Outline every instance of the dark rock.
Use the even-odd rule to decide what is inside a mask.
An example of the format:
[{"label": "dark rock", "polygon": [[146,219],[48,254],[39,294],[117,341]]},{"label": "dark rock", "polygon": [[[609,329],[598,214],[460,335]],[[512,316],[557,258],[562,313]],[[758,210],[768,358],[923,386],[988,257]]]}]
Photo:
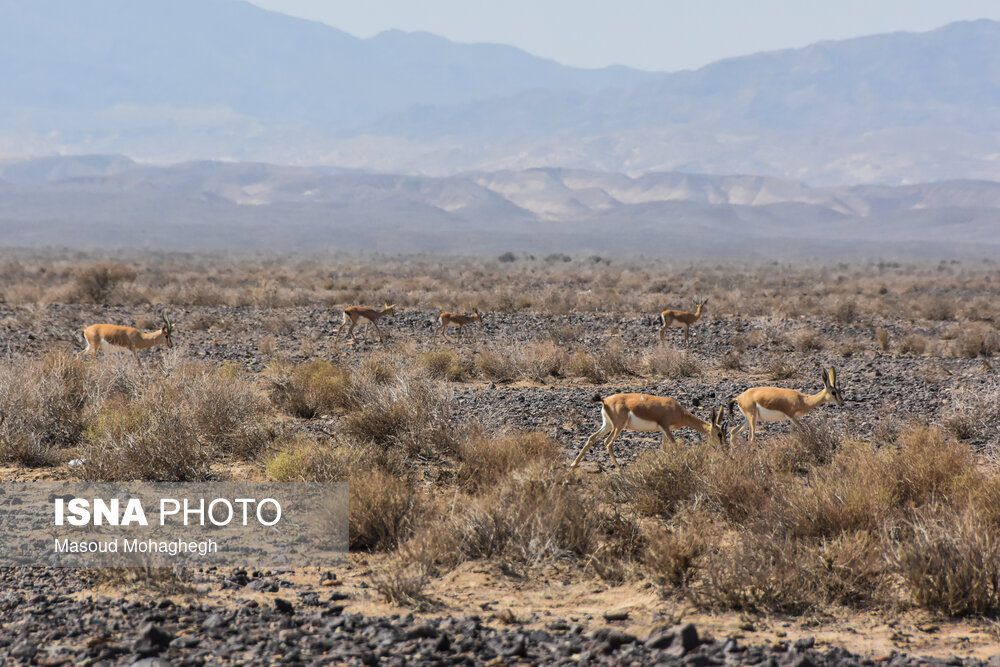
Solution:
[{"label": "dark rock", "polygon": [[281,613],[290,615],[294,613],[294,608],[292,603],[282,598],[274,598],[274,605],[276,610]]},{"label": "dark rock", "polygon": [[132,649],[137,653],[144,656],[158,653],[168,646],[174,637],[155,624],[150,623],[142,627]]}]

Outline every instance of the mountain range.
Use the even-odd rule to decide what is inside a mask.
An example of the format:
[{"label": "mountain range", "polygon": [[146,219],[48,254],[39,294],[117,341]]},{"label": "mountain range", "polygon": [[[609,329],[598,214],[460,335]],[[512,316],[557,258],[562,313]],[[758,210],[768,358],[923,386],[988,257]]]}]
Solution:
[{"label": "mountain range", "polygon": [[885,34],[727,59],[690,72],[654,73],[620,67],[592,70],[566,67],[507,46],[457,44],[429,34],[391,31],[363,40],[326,25],[267,11],[239,0],[0,0],[0,154],[15,156],[78,153],[121,154],[159,164],[207,159],[301,165],[325,164],[360,170],[443,176],[471,172],[553,167],[628,174],[672,171],[709,174],[755,174],[823,186],[858,184],[896,185],[959,179],[1000,180],[1000,23],[984,20],[951,24],[931,32]]},{"label": "mountain range", "polygon": [[754,260],[784,258],[994,258],[999,256],[1000,182],[961,180],[914,185],[814,187],[772,177],[648,173],[641,176],[558,168],[470,172],[451,176],[373,174],[332,168],[281,166],[256,163],[195,162],[161,166],[137,163],[123,156],[46,157],[0,163],[0,238],[9,246],[57,245],[75,248],[142,248],[160,250],[382,251],[387,252],[498,253],[510,250],[537,253],[640,254]]}]

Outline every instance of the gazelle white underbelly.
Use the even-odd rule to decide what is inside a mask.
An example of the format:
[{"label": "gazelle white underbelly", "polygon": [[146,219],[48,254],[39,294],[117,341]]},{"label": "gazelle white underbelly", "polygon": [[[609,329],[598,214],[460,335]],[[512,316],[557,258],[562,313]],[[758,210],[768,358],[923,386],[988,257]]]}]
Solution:
[{"label": "gazelle white underbelly", "polygon": [[660,425],[655,422],[636,417],[631,411],[628,416],[628,423],[626,427],[628,430],[639,431],[657,431],[661,430]]},{"label": "gazelle white underbelly", "polygon": [[765,421],[777,421],[788,420],[789,418],[786,414],[780,411],[763,408],[758,403],[757,407],[758,415],[758,419]]},{"label": "gazelle white underbelly", "polygon": [[358,316],[358,323],[362,324],[366,324],[371,323],[372,320],[366,317],[362,316]]}]

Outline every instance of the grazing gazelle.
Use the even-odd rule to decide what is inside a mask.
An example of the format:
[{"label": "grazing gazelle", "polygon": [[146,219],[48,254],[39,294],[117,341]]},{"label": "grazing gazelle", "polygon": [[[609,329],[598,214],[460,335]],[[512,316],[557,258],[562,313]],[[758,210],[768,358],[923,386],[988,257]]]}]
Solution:
[{"label": "grazing gazelle", "polygon": [[89,352],[92,358],[96,358],[98,350],[103,345],[109,345],[119,349],[131,351],[141,368],[142,364],[137,352],[164,343],[168,348],[173,346],[172,340],[173,326],[166,317],[165,312],[161,311],[163,325],[160,330],[146,333],[133,327],[108,324],[94,324],[83,329],[82,333],[87,346],[81,354],[85,356]]},{"label": "grazing gazelle", "polygon": [[354,342],[358,342],[353,333],[356,325],[360,322],[366,325],[365,331],[367,334],[367,325],[373,325],[378,336],[379,341],[382,342],[383,338],[380,330],[377,324],[377,320],[385,315],[394,316],[394,312],[395,304],[391,305],[385,302],[382,310],[360,306],[351,306],[344,309],[342,323],[337,332],[335,342],[339,342],[340,335],[345,325],[350,324],[348,331],[349,335]]},{"label": "grazing gazelle", "polygon": [[685,344],[688,344],[689,338],[689,327],[699,319],[702,313],[703,307],[707,304],[708,298],[702,300],[696,301],[697,306],[695,312],[691,312],[678,310],[665,310],[661,312],[660,317],[662,326],[659,330],[659,339],[662,344],[667,328],[673,325],[684,326],[684,338]]},{"label": "grazing gazelle", "polygon": [[432,342],[435,341],[439,332],[447,341],[449,338],[446,332],[446,327],[450,326],[454,326],[458,327],[458,340],[460,340],[463,327],[475,321],[482,322],[481,314],[475,307],[471,316],[459,313],[451,312],[442,312],[438,319],[438,326],[435,330]]},{"label": "grazing gazelle", "polygon": [[737,403],[746,421],[731,432],[730,440],[749,427],[748,437],[751,443],[755,443],[756,425],[758,420],[769,421],[791,420],[796,427],[802,427],[798,418],[825,403],[832,402],[839,407],[843,407],[843,400],[835,371],[832,367],[823,371],[824,389],[815,394],[808,395],[792,389],[769,387],[758,387],[749,389],[729,401],[727,406],[731,415],[733,403]]},{"label": "grazing gazelle", "polygon": [[602,426],[590,436],[571,466],[575,468],[581,461],[586,453],[602,436],[606,436],[605,443],[608,453],[616,468],[621,469],[613,453],[613,443],[622,431],[662,431],[663,440],[675,441],[670,429],[685,427],[691,428],[705,435],[709,444],[720,445],[725,441],[725,427],[721,421],[723,410],[721,406],[712,410],[711,422],[705,421],[692,414],[672,398],[636,393],[621,393],[602,399],[598,393],[591,398],[592,403],[602,403]]}]

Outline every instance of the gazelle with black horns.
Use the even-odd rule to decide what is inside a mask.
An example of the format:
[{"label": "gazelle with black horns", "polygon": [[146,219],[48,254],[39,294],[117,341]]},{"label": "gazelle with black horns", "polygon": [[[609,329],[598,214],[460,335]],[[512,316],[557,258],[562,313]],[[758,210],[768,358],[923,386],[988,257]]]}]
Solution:
[{"label": "gazelle with black horns", "polygon": [[816,408],[826,403],[834,403],[841,408],[844,403],[835,371],[832,367],[823,371],[823,389],[815,394],[808,395],[792,389],[769,387],[757,387],[746,390],[726,404],[731,416],[734,402],[738,405],[746,421],[731,432],[730,439],[749,428],[748,436],[751,443],[755,443],[757,421],[775,421],[790,420],[796,427],[802,427],[799,418]]},{"label": "gazelle with black horns", "polygon": [[689,340],[689,328],[693,324],[700,318],[704,307],[707,304],[708,298],[696,301],[696,310],[693,312],[677,310],[665,310],[660,313],[661,326],[659,330],[659,341],[663,343],[666,330],[671,326],[684,326],[684,337],[685,345],[687,345]]},{"label": "gazelle with black horns", "polygon": [[96,358],[98,350],[104,345],[109,345],[110,349],[127,350],[132,352],[138,364],[143,366],[137,352],[161,344],[172,347],[173,326],[166,317],[165,312],[161,311],[163,325],[160,330],[152,332],[143,332],[133,327],[110,324],[93,324],[83,329],[82,334],[87,347],[81,354],[85,356],[90,353],[92,358]]},{"label": "gazelle with black horns", "polygon": [[367,333],[367,325],[373,325],[378,336],[379,342],[383,342],[383,337],[377,324],[377,320],[385,316],[395,316],[394,308],[396,304],[390,305],[384,302],[384,307],[382,310],[360,306],[351,306],[344,308],[342,323],[337,332],[335,342],[339,342],[340,336],[344,326],[350,324],[348,333],[353,342],[358,342],[353,332],[358,323],[364,323],[366,326],[365,333]]},{"label": "gazelle with black horns", "polygon": [[451,312],[442,312],[438,319],[438,326],[435,331],[431,342],[436,342],[439,331],[444,339],[449,340],[446,330],[447,327],[452,326],[458,327],[458,339],[460,342],[462,329],[467,325],[473,322],[482,322],[482,317],[478,310],[474,307],[472,316],[459,313]]},{"label": "gazelle with black horns", "polygon": [[721,445],[726,439],[725,428],[721,420],[723,412],[722,406],[712,410],[711,421],[705,421],[695,416],[672,398],[636,393],[621,393],[602,398],[596,393],[590,401],[602,404],[601,414],[603,421],[601,427],[589,437],[586,443],[570,467],[576,468],[586,453],[601,437],[605,437],[605,446],[615,467],[621,470],[613,452],[613,442],[624,430],[652,432],[662,431],[664,441],[676,442],[670,429],[685,427],[691,428],[704,435],[710,444]]}]

